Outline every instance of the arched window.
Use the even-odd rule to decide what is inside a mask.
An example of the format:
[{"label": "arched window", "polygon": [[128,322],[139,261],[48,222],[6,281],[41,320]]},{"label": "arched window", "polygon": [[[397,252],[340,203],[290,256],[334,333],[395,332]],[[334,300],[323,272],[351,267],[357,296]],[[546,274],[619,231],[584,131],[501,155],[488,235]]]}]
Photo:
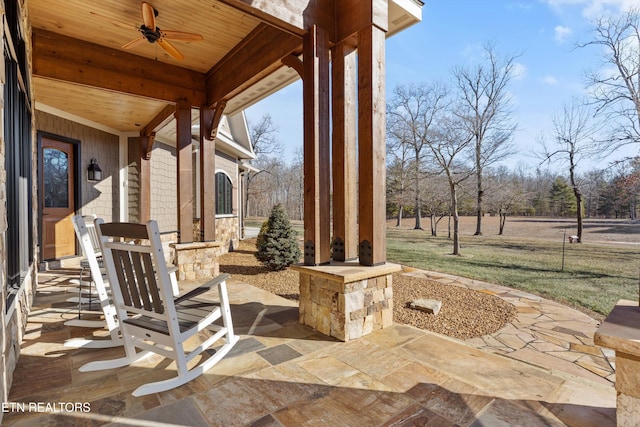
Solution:
[{"label": "arched window", "polygon": [[232,184],[230,178],[226,174],[222,172],[215,173],[216,199],[216,214],[219,215],[232,214]]}]

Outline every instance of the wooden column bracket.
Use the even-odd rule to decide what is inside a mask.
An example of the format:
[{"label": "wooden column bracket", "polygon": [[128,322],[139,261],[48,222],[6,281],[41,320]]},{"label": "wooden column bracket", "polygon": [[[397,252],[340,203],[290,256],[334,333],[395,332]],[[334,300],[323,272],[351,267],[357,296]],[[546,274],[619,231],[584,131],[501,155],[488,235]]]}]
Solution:
[{"label": "wooden column bracket", "polygon": [[304,79],[303,61],[295,54],[290,54],[282,59],[282,64],[294,69],[297,72],[301,79]]},{"label": "wooden column bracket", "polygon": [[204,138],[210,141],[216,139],[219,124],[226,106],[226,101],[221,101],[216,104],[214,108],[202,107],[200,111],[201,117],[201,131]]},{"label": "wooden column bracket", "polygon": [[200,186],[201,190],[200,199],[200,205],[201,241],[214,241],[216,237],[215,228],[216,201],[215,182],[215,172],[216,168],[215,155],[215,141],[219,125],[224,109],[226,106],[226,101],[221,101],[213,108],[203,106],[200,110],[200,136],[199,140],[200,146]]},{"label": "wooden column bracket", "polygon": [[177,107],[173,104],[169,104],[162,109],[140,132],[141,142],[141,156],[146,160],[150,160],[155,138],[155,133],[158,128],[162,128],[166,123],[172,119]]},{"label": "wooden column bracket", "polygon": [[152,134],[146,135],[141,135],[140,137],[141,153],[141,157],[145,160],[150,160],[154,142],[155,138],[155,132],[150,133]]}]

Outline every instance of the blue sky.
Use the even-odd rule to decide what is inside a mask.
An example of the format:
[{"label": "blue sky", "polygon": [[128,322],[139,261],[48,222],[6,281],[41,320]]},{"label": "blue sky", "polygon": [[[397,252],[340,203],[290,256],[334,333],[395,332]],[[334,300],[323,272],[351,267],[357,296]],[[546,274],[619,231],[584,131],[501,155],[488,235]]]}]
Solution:
[{"label": "blue sky", "polygon": [[[427,83],[434,80],[450,81],[453,66],[472,64],[481,58],[484,43],[492,42],[500,55],[520,55],[516,60],[519,75],[512,80],[510,87],[514,99],[515,119],[520,126],[513,139],[518,152],[506,164],[512,166],[523,164],[534,167],[539,163],[532,159],[531,151],[536,148],[536,141],[541,133],[549,132],[552,115],[573,97],[586,95],[584,71],[599,67],[600,59],[597,47],[576,48],[576,44],[590,41],[593,20],[605,13],[619,11],[640,4],[640,0],[427,0],[423,6],[423,21],[388,39],[386,48],[387,84],[387,100],[397,85],[416,83]],[[298,149],[302,150],[302,84],[298,81],[248,109],[247,116],[250,122],[257,122],[265,113],[270,113],[278,130],[276,136],[285,148],[284,158],[291,160]],[[628,149],[625,153],[618,153],[619,158],[630,153]],[[590,168],[591,164],[585,163],[584,168]]]}]

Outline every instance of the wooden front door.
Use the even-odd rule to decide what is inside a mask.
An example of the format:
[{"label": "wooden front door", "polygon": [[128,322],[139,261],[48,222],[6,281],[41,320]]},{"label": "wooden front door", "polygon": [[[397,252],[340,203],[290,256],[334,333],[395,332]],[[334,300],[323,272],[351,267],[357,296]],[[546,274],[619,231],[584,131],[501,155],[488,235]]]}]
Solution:
[{"label": "wooden front door", "polygon": [[72,144],[53,140],[43,137],[41,148],[42,169],[40,187],[42,214],[42,244],[44,260],[57,259],[75,254],[75,236],[71,218],[75,213],[74,148]]}]

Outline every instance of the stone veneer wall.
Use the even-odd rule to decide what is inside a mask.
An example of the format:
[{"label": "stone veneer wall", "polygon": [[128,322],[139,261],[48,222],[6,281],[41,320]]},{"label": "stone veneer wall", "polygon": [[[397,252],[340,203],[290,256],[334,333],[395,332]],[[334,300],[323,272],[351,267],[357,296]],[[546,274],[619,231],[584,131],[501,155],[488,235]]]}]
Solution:
[{"label": "stone veneer wall", "polygon": [[594,343],[599,346],[615,350],[615,388],[617,393],[616,408],[616,426],[621,427],[635,427],[640,426],[640,309],[638,301],[622,299],[618,301],[607,317],[602,323],[594,335]]},{"label": "stone veneer wall", "polygon": [[223,248],[223,253],[233,250],[238,248],[239,242],[239,218],[235,216],[233,217],[226,217],[216,218],[215,223],[216,240],[222,242]]},{"label": "stone veneer wall", "polygon": [[174,264],[175,258],[175,251],[173,245],[177,243],[178,239],[177,232],[171,232],[169,233],[161,233],[161,240],[165,257],[165,262],[169,265]]},{"label": "stone veneer wall", "polygon": [[[32,153],[32,172],[31,183],[33,191],[33,230],[34,260],[22,282],[21,290],[13,302],[14,308],[8,311],[7,288],[7,252],[11,249],[6,247],[6,233],[8,228],[6,207],[7,199],[5,159],[4,122],[0,117],[0,402],[6,402],[12,385],[13,375],[20,353],[20,347],[37,286],[37,271],[36,267],[38,260],[36,245],[38,233],[37,221],[38,217],[37,188],[37,152],[35,132],[33,136]],[[25,38],[28,52],[31,50],[30,26],[26,24],[26,16],[23,16],[23,26],[26,30]],[[4,106],[4,90],[0,90],[0,107]],[[0,411],[0,425],[3,417],[4,412]],[[27,69],[31,70],[30,62]],[[26,13],[25,7],[22,14]]]},{"label": "stone veneer wall", "polygon": [[382,267],[350,267],[343,269],[339,266],[331,266],[308,267],[297,266],[293,269],[299,272],[300,296],[299,321],[326,335],[345,341],[359,338],[374,331],[393,325],[393,306],[392,273],[400,269],[396,265],[388,264]]},{"label": "stone veneer wall", "polygon": [[199,242],[175,244],[171,245],[175,254],[175,259],[174,263],[178,268],[177,276],[179,280],[198,280],[212,278],[219,274],[219,264],[218,260],[222,253],[222,245],[217,241],[213,242]]},{"label": "stone veneer wall", "polygon": [[[13,373],[17,365],[20,352],[20,346],[22,342],[23,334],[26,328],[29,314],[37,288],[36,269],[32,265],[29,276],[25,278],[22,287],[22,291],[14,302],[16,308],[10,313],[10,317],[6,317],[6,287],[5,276],[3,273],[1,282],[2,288],[2,361],[0,365],[0,374],[2,377],[2,389],[0,389],[0,398],[2,402],[8,401],[8,397],[12,382]],[[6,265],[6,253],[3,248],[0,248],[0,256],[2,256],[3,266]],[[3,414],[0,410],[0,422]]]},{"label": "stone veneer wall", "polygon": [[[237,248],[239,244],[239,219],[236,217],[224,217],[215,219],[215,225],[216,241],[221,243],[221,250],[222,254],[226,253]],[[195,243],[200,241],[201,224],[199,219],[194,219],[194,232],[193,237]]]}]

